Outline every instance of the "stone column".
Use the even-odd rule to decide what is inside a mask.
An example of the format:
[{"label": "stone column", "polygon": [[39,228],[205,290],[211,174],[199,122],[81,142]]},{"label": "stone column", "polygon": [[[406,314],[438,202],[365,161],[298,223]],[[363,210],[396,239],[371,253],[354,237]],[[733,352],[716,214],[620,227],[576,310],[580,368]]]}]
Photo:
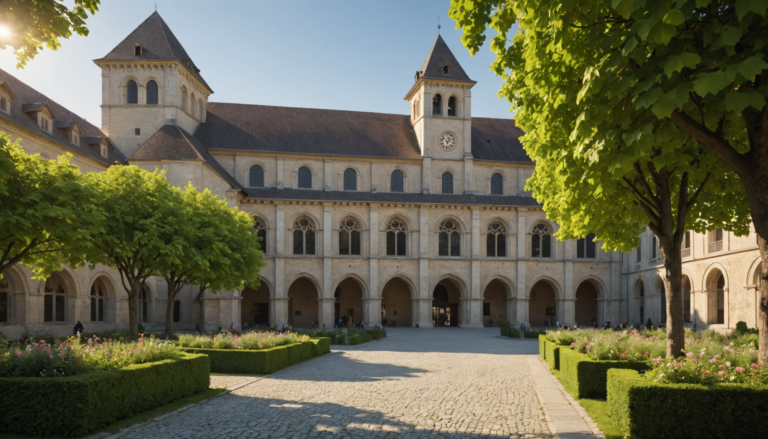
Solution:
[{"label": "stone column", "polygon": [[559,304],[563,311],[561,323],[565,325],[572,326],[575,322],[575,291],[573,281],[573,264],[572,259],[575,257],[574,240],[569,240],[564,243],[564,271],[565,275],[564,280],[564,291],[561,292],[562,303]]},{"label": "stone column", "polygon": [[[431,193],[431,159],[428,157],[424,157],[422,161],[422,193],[427,194]],[[425,139],[424,142],[428,142]]]},{"label": "stone column", "polygon": [[288,299],[285,284],[284,262],[285,248],[285,231],[284,204],[276,204],[275,227],[275,267],[274,290],[271,292],[269,316],[270,324],[280,327],[287,324],[289,320],[288,311]]},{"label": "stone column", "polygon": [[422,206],[420,209],[419,220],[419,291],[418,298],[414,298],[412,309],[416,314],[414,320],[420,328],[433,328],[431,314],[431,297],[429,271],[429,211],[427,207]]},{"label": "stone column", "polygon": [[517,299],[517,314],[516,323],[524,323],[528,325],[529,316],[528,309],[529,302],[527,296],[526,267],[526,263],[527,255],[525,246],[527,233],[526,227],[526,217],[527,211],[523,208],[518,208],[517,215],[517,277],[516,281]]},{"label": "stone column", "polygon": [[464,327],[469,328],[483,328],[482,316],[483,296],[483,291],[481,291],[480,278],[480,211],[473,207],[471,214],[471,243],[469,256],[471,260],[471,276],[469,296],[470,296],[467,308],[469,314]]},{"label": "stone column", "polygon": [[[332,249],[332,236],[334,228],[332,222],[333,207],[329,204],[324,204],[323,209],[323,222],[322,226],[323,232],[323,267],[322,290],[318,292],[318,297],[319,301],[318,308],[319,325],[325,324],[327,328],[333,328],[334,308],[335,301],[333,288],[332,265],[332,259],[331,257],[334,253]],[[331,167],[326,160],[326,170]],[[328,183],[327,177],[325,182]]]},{"label": "stone column", "polygon": [[470,153],[465,152],[464,163],[464,194],[471,195],[473,194],[473,174],[474,176],[473,167],[473,159]]},{"label": "stone column", "polygon": [[367,326],[372,327],[381,323],[381,300],[378,276],[378,262],[379,248],[378,239],[379,235],[378,204],[371,204],[369,208],[369,258],[369,286],[368,297],[363,299],[363,317]]},{"label": "stone column", "polygon": [[277,157],[276,162],[276,189],[282,189],[284,188],[283,157]]},{"label": "stone column", "polygon": [[333,161],[328,159],[324,160],[324,190],[327,191],[332,190],[332,165]]}]

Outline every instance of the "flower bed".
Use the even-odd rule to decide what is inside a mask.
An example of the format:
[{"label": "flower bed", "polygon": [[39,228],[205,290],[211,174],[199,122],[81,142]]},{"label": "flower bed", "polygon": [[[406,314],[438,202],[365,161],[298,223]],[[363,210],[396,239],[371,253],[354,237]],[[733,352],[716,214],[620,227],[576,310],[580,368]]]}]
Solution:
[{"label": "flower bed", "polygon": [[666,384],[647,379],[635,371],[610,369],[607,378],[607,397],[611,417],[616,421],[624,435],[638,439],[651,438],[725,437],[742,438],[753,438],[764,437],[768,427],[768,417],[764,416],[768,409],[768,386],[752,384],[722,384],[710,385],[688,384]]},{"label": "flower bed", "polygon": [[649,368],[648,364],[643,362],[610,360],[593,360],[584,354],[568,348],[559,348],[559,368],[565,389],[578,398],[606,398],[607,373],[609,369],[630,369],[638,371],[643,371]]},{"label": "flower bed", "polygon": [[263,350],[281,346],[285,346],[308,341],[311,338],[307,335],[302,335],[294,333],[260,332],[254,331],[241,334],[234,332],[224,332],[210,336],[206,335],[183,335],[179,336],[178,345],[185,348],[195,348],[225,350],[233,349],[246,350]]},{"label": "flower bed", "polygon": [[210,362],[206,356],[179,353],[175,358],[141,364],[133,364],[114,369],[74,376],[56,377],[26,377],[0,378],[0,431],[35,436],[59,435],[80,436],[96,431],[120,419],[124,419],[179,399],[188,397],[203,391],[209,387]]}]

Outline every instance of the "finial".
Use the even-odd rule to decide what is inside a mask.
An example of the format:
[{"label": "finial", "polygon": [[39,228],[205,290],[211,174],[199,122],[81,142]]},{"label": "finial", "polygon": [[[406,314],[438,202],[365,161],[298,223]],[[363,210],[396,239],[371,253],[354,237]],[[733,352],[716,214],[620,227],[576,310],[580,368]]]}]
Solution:
[{"label": "finial", "polygon": [[440,28],[441,30],[440,22],[440,18],[438,15],[437,19],[438,17],[438,27],[437,25],[438,31],[438,35],[440,35]]},{"label": "finial", "polygon": [[154,5],[155,7],[155,13],[157,10],[157,1],[156,0]]}]

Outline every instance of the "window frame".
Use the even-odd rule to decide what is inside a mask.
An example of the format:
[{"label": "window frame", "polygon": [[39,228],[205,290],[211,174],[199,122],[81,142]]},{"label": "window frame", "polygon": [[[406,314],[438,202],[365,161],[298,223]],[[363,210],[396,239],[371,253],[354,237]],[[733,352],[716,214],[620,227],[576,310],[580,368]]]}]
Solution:
[{"label": "window frame", "polygon": [[440,222],[438,229],[438,256],[443,257],[461,257],[461,230],[458,221],[451,219],[447,219]]},{"label": "window frame", "polygon": [[[441,194],[446,195],[451,195],[455,194],[454,177],[451,171],[444,171],[441,175]],[[446,182],[449,182],[450,186],[450,192],[446,192]],[[450,176],[449,180],[447,180],[447,176]]]},{"label": "window frame", "polygon": [[[139,103],[138,82],[134,79],[129,79],[126,83],[125,88],[126,86],[126,102],[125,100],[126,105],[138,105]],[[135,100],[135,103],[130,101]]]},{"label": "window frame", "polygon": [[442,115],[442,95],[439,93],[435,93],[432,100],[432,115]]},{"label": "window frame", "polygon": [[552,259],[554,256],[554,252],[552,248],[552,238],[553,232],[549,224],[541,222],[534,225],[534,226],[531,230],[531,258],[540,259]]},{"label": "window frame", "polygon": [[357,191],[357,183],[358,173],[355,169],[351,167],[347,167],[343,172],[342,179],[342,186],[344,191]]},{"label": "window frame", "polygon": [[[159,105],[159,85],[156,80],[150,79],[146,84],[145,88],[146,90],[146,105]],[[154,84],[154,95],[151,94],[151,84]],[[150,97],[154,97],[154,102],[150,102]]]},{"label": "window frame", "polygon": [[[486,232],[486,257],[493,258],[507,258],[507,243],[508,241],[506,235],[507,234],[506,227],[501,221],[493,221],[488,226]],[[490,252],[491,248],[493,248],[493,252]]]},{"label": "window frame", "polygon": [[[263,166],[259,163],[255,163],[248,167],[248,171],[249,179],[248,183],[248,187],[253,188],[265,188],[264,180],[265,171]],[[256,178],[256,182],[261,184],[254,184],[254,177]],[[257,175],[253,175],[255,171]]]},{"label": "window frame", "polygon": [[[394,169],[390,174],[390,192],[397,193],[405,193],[405,173],[400,169]],[[396,180],[396,175],[399,175],[399,182],[398,182],[400,190],[396,190],[395,186]]]},{"label": "window frame", "polygon": [[[448,117],[458,117],[458,104],[459,100],[456,96],[452,95],[453,96],[449,96],[447,103],[447,109],[446,113]],[[451,104],[452,100],[453,102],[453,107]]]},{"label": "window frame", "polygon": [[490,195],[497,195],[499,196],[504,195],[504,179],[503,175],[499,172],[495,172],[491,175],[490,188]]},{"label": "window frame", "polygon": [[[307,165],[303,165],[298,168],[297,173],[297,189],[313,189],[313,173],[310,167],[306,166]],[[304,183],[308,183],[308,187],[302,184],[302,178],[304,178]]]},{"label": "window frame", "polygon": [[[404,222],[397,219],[393,219],[387,223],[385,230],[385,245],[386,247],[385,252],[387,256],[407,256],[407,228]],[[390,251],[390,236],[392,236],[392,242],[391,253]]]},{"label": "window frame", "polygon": [[[295,221],[292,230],[292,254],[296,256],[316,256],[317,252],[317,235],[313,221],[306,217],[301,217]],[[310,248],[310,235],[311,237],[311,253],[309,252]],[[301,237],[297,245],[297,236]],[[306,224],[301,223],[306,221]]]}]

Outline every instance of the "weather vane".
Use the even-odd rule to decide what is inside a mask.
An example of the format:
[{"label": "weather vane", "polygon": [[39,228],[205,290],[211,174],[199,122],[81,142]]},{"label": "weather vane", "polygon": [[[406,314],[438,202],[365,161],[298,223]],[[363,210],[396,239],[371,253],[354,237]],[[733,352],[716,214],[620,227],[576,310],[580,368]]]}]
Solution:
[{"label": "weather vane", "polygon": [[438,26],[437,24],[438,31],[438,35],[440,35],[440,28],[441,30],[440,22],[440,18],[438,15],[437,19],[438,17]]}]

